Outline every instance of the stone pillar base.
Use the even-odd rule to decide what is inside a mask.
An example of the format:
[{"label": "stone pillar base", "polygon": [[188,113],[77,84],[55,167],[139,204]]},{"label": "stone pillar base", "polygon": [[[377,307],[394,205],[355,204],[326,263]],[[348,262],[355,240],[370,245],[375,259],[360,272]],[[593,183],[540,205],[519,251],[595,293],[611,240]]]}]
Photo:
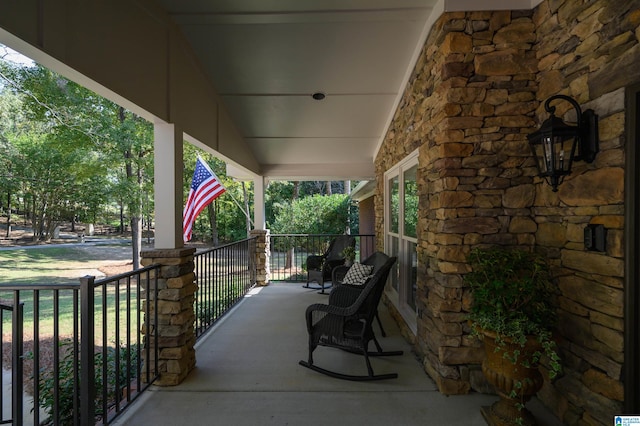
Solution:
[{"label": "stone pillar base", "polygon": [[269,230],[259,230],[255,229],[250,231],[250,238],[256,238],[255,251],[256,279],[256,284],[260,286],[265,286],[269,284],[270,276],[270,234]]},{"label": "stone pillar base", "polygon": [[155,357],[154,346],[158,345],[158,359],[157,372],[152,359],[144,359],[145,363],[150,362],[152,375],[159,374],[159,377],[154,384],[161,386],[172,386],[181,383],[195,366],[195,333],[194,328],[195,318],[194,307],[195,293],[197,289],[196,278],[194,271],[194,248],[183,248],[179,249],[151,249],[142,251],[142,265],[147,266],[154,264],[161,264],[157,281],[157,325],[155,317],[156,304],[154,299],[156,292],[154,279],[149,282],[142,282],[149,307],[149,316],[145,315],[143,333],[157,328],[158,334],[157,342],[154,337],[147,335],[146,344],[151,346],[151,357]]}]

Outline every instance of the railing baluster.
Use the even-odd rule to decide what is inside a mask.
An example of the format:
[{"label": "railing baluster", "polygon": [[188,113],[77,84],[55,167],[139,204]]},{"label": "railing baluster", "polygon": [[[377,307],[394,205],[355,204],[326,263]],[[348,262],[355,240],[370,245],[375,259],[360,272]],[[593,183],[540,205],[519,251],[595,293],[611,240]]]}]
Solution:
[{"label": "railing baluster", "polygon": [[[297,282],[306,280],[306,260],[307,256],[315,254],[321,254],[325,249],[331,240],[341,234],[270,234],[270,257],[271,281]],[[359,261],[366,257],[374,251],[375,241],[375,235],[353,235],[356,239],[356,247],[358,247]],[[290,266],[287,263],[287,257],[292,250],[293,256]]]},{"label": "railing baluster", "polygon": [[[131,372],[131,327],[132,329],[131,320],[131,276],[127,277],[126,296],[126,341],[125,345],[126,349],[126,377],[127,387],[129,388],[132,381]],[[127,402],[131,402],[131,393],[129,389],[127,390],[126,397]],[[139,275],[137,282],[140,282]]]},{"label": "railing baluster", "polygon": [[245,240],[206,250],[195,254],[195,270],[197,271],[198,287],[196,295],[196,319],[195,328],[196,338],[200,337],[243,297],[246,292],[255,284],[256,274],[255,268],[256,263],[252,258],[255,254],[255,238]]},{"label": "railing baluster", "polygon": [[[115,408],[117,412],[119,410],[121,395],[119,391],[120,389],[120,315],[120,280],[114,281],[114,327],[115,331],[114,354],[115,380]],[[108,359],[105,363],[108,371],[109,362]],[[107,416],[105,411],[105,420]]]},{"label": "railing baluster", "polygon": [[12,322],[12,413],[13,425],[17,425],[21,426],[23,423],[23,335],[23,305],[20,301],[20,291],[14,291],[13,311]]},{"label": "railing baluster", "polygon": [[[0,298],[0,336],[4,336],[4,329],[3,325],[5,316],[5,312],[8,310],[5,304],[4,304]],[[0,400],[4,401],[4,383],[0,375]],[[0,422],[5,424],[3,404],[0,404]],[[4,339],[0,338],[0,353],[4,353]],[[0,370],[4,371],[3,357],[0,357]]]},{"label": "railing baluster", "polygon": [[[12,365],[12,419],[5,419],[5,414],[0,407],[0,423],[22,424],[24,409],[18,410],[14,404],[23,405],[23,367],[13,363],[23,362],[24,311],[23,294],[32,291],[33,315],[29,327],[33,326],[33,343],[32,358],[34,389],[33,424],[40,424],[40,401],[47,410],[48,422],[55,425],[65,424],[82,425],[96,423],[96,411],[101,408],[99,423],[108,424],[133,400],[156,380],[158,369],[158,350],[154,345],[157,341],[157,298],[152,292],[147,304],[147,347],[150,355],[146,359],[147,375],[143,376],[141,316],[145,313],[142,308],[141,285],[142,274],[146,273],[150,292],[157,291],[157,264],[133,272],[97,281],[92,277],[86,277],[76,284],[58,285],[0,285],[5,300],[13,299],[12,303],[0,303],[0,333],[7,314],[11,311],[12,342]],[[100,329],[95,316],[96,303],[102,303],[102,337],[97,339],[102,341],[102,367],[96,382],[96,355],[95,351],[96,335]],[[42,373],[43,358],[48,349],[40,340],[44,338],[52,339],[52,366]],[[135,301],[132,296],[132,276],[136,277]],[[120,351],[120,341],[126,334],[125,353]],[[96,407],[96,392],[102,393],[102,404]],[[102,288],[101,301],[96,301],[98,287]],[[116,343],[115,348],[109,344],[114,335]],[[121,390],[122,385],[127,388],[126,399]],[[66,344],[68,333],[72,333],[72,340]],[[102,378],[102,389],[95,388]],[[126,323],[126,330],[122,330],[120,322]],[[69,314],[72,325],[65,321]],[[16,302],[21,309],[13,310]],[[137,386],[132,384],[134,373]],[[154,284],[150,276],[154,270]],[[135,386],[135,394],[129,385]],[[111,288],[115,293],[111,298]]]},{"label": "railing baluster", "polygon": [[[73,305],[73,364],[75,367],[73,373],[73,382],[74,386],[73,393],[73,424],[77,426],[81,425],[80,418],[80,387],[79,389],[80,381],[80,372],[79,374],[80,366],[80,341],[79,337],[80,333],[79,322],[79,314],[80,310],[78,296],[79,298],[79,293],[78,289],[72,289]],[[35,422],[34,422],[34,424],[40,424]]]},{"label": "railing baluster", "polygon": [[107,285],[102,285],[102,302],[101,300],[102,307],[102,361],[101,365],[102,373],[102,422],[103,424],[108,411],[107,403],[108,401],[108,373],[107,369],[108,359],[108,317],[109,319],[108,310],[108,298]]},{"label": "railing baluster", "polygon": [[80,280],[81,284],[81,289],[80,293],[81,301],[81,353],[80,357],[81,367],[81,372],[80,387],[82,390],[80,397],[80,419],[83,424],[87,424],[95,418],[95,397],[96,393],[95,384],[95,353],[94,349],[95,345],[95,314],[94,277],[85,277]]},{"label": "railing baluster", "polygon": [[59,329],[59,290],[54,290],[53,294],[53,365],[54,371],[53,378],[53,393],[54,397],[53,416],[54,424],[61,424],[60,402],[59,383],[60,376]]}]

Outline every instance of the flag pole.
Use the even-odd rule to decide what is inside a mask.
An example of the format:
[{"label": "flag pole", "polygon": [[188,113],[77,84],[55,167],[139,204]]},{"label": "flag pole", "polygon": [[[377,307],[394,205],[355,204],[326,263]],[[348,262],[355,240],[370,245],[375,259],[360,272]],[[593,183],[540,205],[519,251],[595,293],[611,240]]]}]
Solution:
[{"label": "flag pole", "polygon": [[[232,199],[236,205],[241,211],[249,221],[254,228],[255,228],[254,222],[253,221],[247,211],[244,210],[244,209],[231,193],[230,191],[226,191],[226,192]],[[202,163],[207,165],[207,167],[210,167],[206,161],[198,154],[197,157],[199,158]]]},{"label": "flag pole", "polygon": [[254,227],[255,228],[254,222],[250,216],[247,211],[244,210],[244,209],[231,193],[228,190],[227,192],[228,194],[232,199],[237,206],[243,213],[245,216],[250,222],[253,228]]}]

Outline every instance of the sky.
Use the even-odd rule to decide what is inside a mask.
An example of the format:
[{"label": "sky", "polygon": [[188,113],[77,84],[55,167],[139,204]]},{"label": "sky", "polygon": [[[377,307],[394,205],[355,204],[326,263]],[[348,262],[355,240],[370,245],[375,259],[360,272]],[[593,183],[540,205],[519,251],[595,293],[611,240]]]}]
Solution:
[{"label": "sky", "polygon": [[0,44],[0,58],[4,59],[4,60],[23,65],[30,66],[34,64],[34,61],[27,57],[4,45]]}]

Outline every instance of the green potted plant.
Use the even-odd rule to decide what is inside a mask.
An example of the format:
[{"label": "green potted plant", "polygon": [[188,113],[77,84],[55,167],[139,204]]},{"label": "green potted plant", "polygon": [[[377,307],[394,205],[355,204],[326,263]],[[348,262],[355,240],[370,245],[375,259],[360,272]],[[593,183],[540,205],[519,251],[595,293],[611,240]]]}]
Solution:
[{"label": "green potted plant", "polygon": [[356,254],[356,252],[355,248],[351,246],[346,246],[341,253],[342,255],[345,259],[345,265],[347,266],[351,266],[354,262]]},{"label": "green potted plant", "polygon": [[552,335],[552,330],[556,324],[555,291],[547,262],[541,255],[519,249],[493,247],[472,249],[468,259],[473,271],[464,275],[464,281],[472,290],[472,301],[468,317],[474,333],[484,341],[486,357],[481,366],[485,377],[495,387],[501,399],[490,407],[483,407],[482,414],[490,425],[536,424],[534,418],[523,406],[541,387],[544,381],[537,366],[543,354],[547,356],[549,378],[554,378],[561,370],[560,361]]}]

